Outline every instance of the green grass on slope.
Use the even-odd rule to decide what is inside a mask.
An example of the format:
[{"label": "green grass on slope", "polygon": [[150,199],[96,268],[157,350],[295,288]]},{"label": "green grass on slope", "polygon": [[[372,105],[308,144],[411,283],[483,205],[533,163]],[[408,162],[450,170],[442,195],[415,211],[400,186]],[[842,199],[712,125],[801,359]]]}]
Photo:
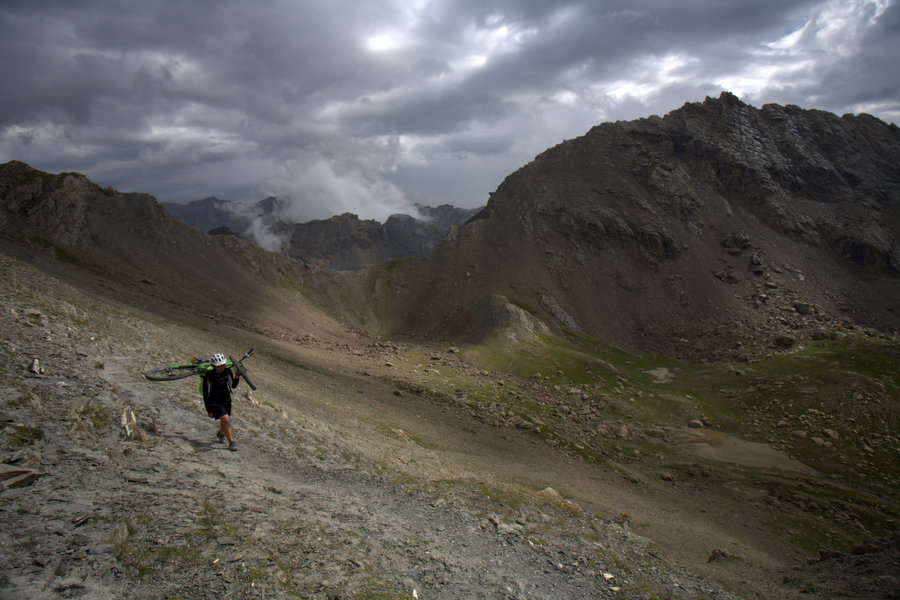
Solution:
[{"label": "green grass on slope", "polygon": [[[462,349],[464,362],[476,368],[460,369],[425,355],[410,357],[400,371],[414,375],[414,385],[441,399],[461,405],[478,418],[497,427],[515,427],[567,453],[593,463],[621,469],[630,474],[666,469],[686,477],[697,470],[697,460],[678,453],[658,431],[685,431],[691,420],[704,420],[705,428],[763,444],[814,469],[817,475],[805,476],[717,463],[713,468],[725,474],[720,484],[742,480],[760,495],[759,502],[775,511],[769,528],[806,551],[824,547],[848,548],[862,537],[894,530],[900,522],[900,510],[892,499],[900,492],[900,410],[900,346],[897,342],[863,336],[816,342],[751,363],[691,364],[660,356],[637,356],[598,341],[583,338],[566,340],[549,336],[511,343],[499,339]],[[622,426],[641,435],[616,435]]]}]

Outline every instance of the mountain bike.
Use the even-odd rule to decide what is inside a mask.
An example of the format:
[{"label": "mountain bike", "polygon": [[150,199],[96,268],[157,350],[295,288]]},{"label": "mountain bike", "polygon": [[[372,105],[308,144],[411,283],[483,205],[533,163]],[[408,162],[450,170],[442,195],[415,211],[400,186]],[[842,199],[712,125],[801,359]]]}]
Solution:
[{"label": "mountain bike", "polygon": [[[203,375],[207,372],[215,368],[210,362],[194,359],[190,364],[174,365],[150,370],[144,374],[145,378],[152,381],[173,381],[189,377],[193,375]],[[233,356],[229,356],[225,366],[228,367],[234,367],[240,374],[252,390],[258,389],[248,376],[247,371],[242,362],[254,353],[252,348],[239,360],[235,360]]]}]

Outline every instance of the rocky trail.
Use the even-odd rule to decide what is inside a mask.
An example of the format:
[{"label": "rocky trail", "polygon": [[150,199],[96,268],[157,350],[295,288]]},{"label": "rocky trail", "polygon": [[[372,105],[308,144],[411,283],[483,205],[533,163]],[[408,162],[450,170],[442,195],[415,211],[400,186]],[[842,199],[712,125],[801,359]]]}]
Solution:
[{"label": "rocky trail", "polygon": [[585,513],[550,489],[531,495],[493,489],[463,479],[411,477],[355,452],[340,429],[276,403],[267,395],[264,358],[259,361],[258,393],[239,386],[235,406],[237,453],[214,440],[215,424],[203,414],[194,379],[165,383],[149,382],[141,376],[147,367],[179,359],[179,349],[227,343],[202,330],[161,322],[159,318],[81,292],[3,256],[2,373],[0,412],[4,438],[2,461],[8,473],[0,497],[0,593],[3,598],[523,598],[733,598],[728,592],[669,561],[654,543],[630,532],[626,524]]}]

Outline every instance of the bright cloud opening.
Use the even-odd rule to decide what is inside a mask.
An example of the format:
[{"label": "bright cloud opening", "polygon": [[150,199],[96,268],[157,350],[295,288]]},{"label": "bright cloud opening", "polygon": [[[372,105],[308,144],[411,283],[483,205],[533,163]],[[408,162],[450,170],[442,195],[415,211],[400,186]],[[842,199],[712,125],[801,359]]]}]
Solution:
[{"label": "bright cloud opening", "polygon": [[365,43],[366,47],[373,52],[385,52],[393,50],[399,47],[400,43],[395,34],[384,33],[368,38]]}]

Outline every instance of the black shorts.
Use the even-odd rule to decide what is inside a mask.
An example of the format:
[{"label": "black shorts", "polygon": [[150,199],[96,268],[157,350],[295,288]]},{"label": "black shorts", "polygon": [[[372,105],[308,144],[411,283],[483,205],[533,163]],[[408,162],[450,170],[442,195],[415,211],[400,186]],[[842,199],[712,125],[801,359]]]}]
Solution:
[{"label": "black shorts", "polygon": [[206,402],[205,406],[207,413],[211,415],[213,419],[218,419],[225,415],[231,415],[231,404],[230,400],[224,403],[212,403]]}]

